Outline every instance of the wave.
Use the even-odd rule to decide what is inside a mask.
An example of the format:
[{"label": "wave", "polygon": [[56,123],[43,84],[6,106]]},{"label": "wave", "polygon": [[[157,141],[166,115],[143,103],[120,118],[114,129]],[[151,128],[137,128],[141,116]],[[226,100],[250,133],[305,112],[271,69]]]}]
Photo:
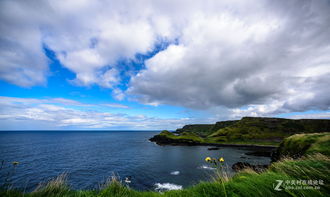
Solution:
[{"label": "wave", "polygon": [[197,168],[201,169],[212,170],[216,170],[216,168],[205,165],[203,165]]},{"label": "wave", "polygon": [[156,186],[155,190],[160,192],[164,191],[173,190],[180,190],[182,189],[182,185],[178,185],[171,183],[156,183],[155,186]]},{"label": "wave", "polygon": [[180,171],[174,171],[169,174],[173,175],[179,175],[180,173]]}]

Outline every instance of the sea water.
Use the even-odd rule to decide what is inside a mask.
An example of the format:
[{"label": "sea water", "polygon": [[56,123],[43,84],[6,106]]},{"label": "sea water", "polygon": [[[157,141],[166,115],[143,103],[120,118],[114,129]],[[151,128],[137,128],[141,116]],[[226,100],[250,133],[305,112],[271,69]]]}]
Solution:
[{"label": "sea water", "polygon": [[[203,180],[210,180],[216,168],[204,161],[205,157],[224,157],[225,161],[224,165],[228,173],[233,173],[231,169],[232,164],[240,161],[255,164],[266,164],[270,163],[270,158],[251,156],[243,154],[251,150],[241,148],[223,147],[218,150],[207,150],[208,146],[160,146],[147,140],[160,131],[0,131],[0,161],[4,162],[0,171],[1,185],[9,172],[9,180],[15,188],[31,191],[41,182],[45,182],[63,173],[67,174],[68,183],[72,189],[96,189],[110,177],[115,176],[120,180],[125,180],[125,177],[131,177],[129,187],[139,190],[151,190],[160,191],[174,189],[180,189],[197,183]],[[17,161],[20,163],[13,169],[12,161]]]}]

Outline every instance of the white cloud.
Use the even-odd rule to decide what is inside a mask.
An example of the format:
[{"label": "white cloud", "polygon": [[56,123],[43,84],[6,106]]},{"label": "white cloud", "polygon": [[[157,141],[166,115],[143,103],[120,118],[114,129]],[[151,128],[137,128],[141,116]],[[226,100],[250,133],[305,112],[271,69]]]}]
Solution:
[{"label": "white cloud", "polygon": [[275,101],[265,105],[267,104],[255,105],[249,105],[245,108],[237,108],[229,109],[229,116],[233,119],[238,119],[245,116],[251,116],[255,117],[262,116],[274,116],[280,113],[284,113],[289,111],[278,111],[282,108],[283,104],[283,103],[276,101]]},{"label": "white cloud", "polygon": [[27,20],[27,18],[38,21],[39,23],[39,19],[36,19],[36,15],[27,10],[27,12],[24,7],[29,5],[21,5],[15,2],[9,1],[1,1],[0,6],[0,78],[16,85],[27,87],[34,85],[41,85],[45,83],[48,72],[47,61],[42,49],[42,35],[37,26],[32,22]]},{"label": "white cloud", "polygon": [[[4,0],[0,3],[0,55],[0,78],[21,86],[32,86],[38,84],[45,84],[48,72],[47,61],[42,48],[43,44],[55,52],[62,65],[76,74],[76,78],[71,82],[78,85],[89,86],[94,84],[113,89],[112,95],[119,100],[126,98],[125,93],[143,103],[152,105],[167,104],[183,106],[196,109],[211,110],[218,107],[224,107],[236,114],[275,114],[280,112],[301,111],[313,109],[328,110],[330,105],[329,79],[330,61],[330,17],[329,13],[330,5],[327,0],[313,1],[281,1],[255,0],[251,1],[229,0],[224,1],[210,0],[154,1],[150,0],[136,1],[118,1],[114,0],[94,1],[36,0],[32,1]],[[161,40],[173,41],[177,39],[177,45],[173,44],[147,61],[146,68],[132,78],[127,92],[120,91],[117,86],[121,83],[120,73],[124,69],[115,63],[122,59],[134,59],[137,53],[146,53],[153,50],[154,45]]]},{"label": "white cloud", "polygon": [[330,119],[330,112],[322,112],[320,113],[315,113],[305,114],[293,115],[288,118],[297,119]]},{"label": "white cloud", "polygon": [[70,100],[60,98],[50,99],[33,99],[9,97],[0,97],[0,130],[31,129],[141,129],[176,129],[188,123],[193,123],[195,120],[187,118],[156,118],[143,115],[128,115],[124,113],[118,113],[104,112],[104,106],[111,108],[119,108],[126,109],[127,106],[114,103],[100,104],[103,109],[102,111],[92,110],[86,108],[82,109],[75,108],[75,106],[87,105],[92,106],[99,106],[94,104],[84,104]]},{"label": "white cloud", "polygon": [[116,100],[122,101],[125,97],[125,93],[121,90],[117,88],[115,88],[114,90],[113,88],[112,95]]},{"label": "white cloud", "polygon": [[329,27],[330,16],[328,12],[330,8],[330,4],[325,1],[275,1],[257,1],[248,5],[239,1],[225,2],[221,5],[214,5],[214,10],[210,9],[207,5],[196,12],[187,16],[187,22],[181,29],[179,44],[170,46],[146,62],[146,69],[142,71],[131,80],[130,88],[127,92],[143,103],[148,104],[152,103],[169,104],[204,110],[222,106],[227,108],[237,117],[244,115],[275,115],[279,113],[294,111],[303,111],[312,109],[329,110],[330,104],[329,78],[330,62],[330,32]]},{"label": "white cloud", "polygon": [[[160,30],[165,32],[164,37],[169,36],[168,23],[166,17],[160,22],[154,22],[146,6],[128,1],[124,2],[110,1],[69,1],[56,0],[23,2],[16,0],[5,0],[0,2],[1,15],[0,22],[1,29],[0,40],[2,46],[0,50],[1,57],[0,78],[21,86],[31,86],[39,84],[45,84],[48,70],[47,60],[43,51],[43,44],[55,52],[62,64],[76,74],[75,82],[80,85],[87,85],[96,84],[109,88],[113,87],[114,81],[113,76],[109,77],[108,69],[114,71],[121,68],[112,68],[120,58],[129,58],[134,59],[136,53],[145,53],[152,50],[158,36],[162,36]],[[153,25],[158,25],[154,30]]]},{"label": "white cloud", "polygon": [[120,104],[112,103],[108,103],[110,104],[104,104],[102,105],[107,107],[114,108],[122,108],[126,109],[130,107],[129,106]]}]

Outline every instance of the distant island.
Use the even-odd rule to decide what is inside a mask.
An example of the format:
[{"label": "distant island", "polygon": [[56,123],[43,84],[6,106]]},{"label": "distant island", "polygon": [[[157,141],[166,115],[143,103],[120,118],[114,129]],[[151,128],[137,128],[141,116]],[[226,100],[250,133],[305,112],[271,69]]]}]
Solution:
[{"label": "distant island", "polygon": [[159,145],[206,145],[239,146],[278,146],[283,139],[294,134],[305,133],[315,133],[330,132],[330,119],[301,119],[297,120],[280,118],[252,117],[244,117],[240,120],[233,120],[216,122],[215,124],[198,124],[186,125],[182,128],[178,129],[174,132],[172,132],[165,130],[149,139],[149,140],[158,144]]}]

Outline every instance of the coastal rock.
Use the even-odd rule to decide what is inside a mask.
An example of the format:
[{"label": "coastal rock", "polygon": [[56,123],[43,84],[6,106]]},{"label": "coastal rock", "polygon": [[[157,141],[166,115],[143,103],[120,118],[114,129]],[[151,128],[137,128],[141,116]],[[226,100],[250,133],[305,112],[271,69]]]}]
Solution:
[{"label": "coastal rock", "polygon": [[217,147],[212,147],[208,148],[208,150],[219,150],[221,148]]},{"label": "coastal rock", "polygon": [[190,146],[201,145],[201,143],[188,139],[173,139],[168,137],[164,135],[155,135],[155,136],[149,139],[152,142],[154,142],[159,145],[185,145]]},{"label": "coastal rock", "polygon": [[273,152],[273,150],[262,150],[260,151],[254,151],[245,153],[245,155],[259,156],[264,157],[271,157]]}]

